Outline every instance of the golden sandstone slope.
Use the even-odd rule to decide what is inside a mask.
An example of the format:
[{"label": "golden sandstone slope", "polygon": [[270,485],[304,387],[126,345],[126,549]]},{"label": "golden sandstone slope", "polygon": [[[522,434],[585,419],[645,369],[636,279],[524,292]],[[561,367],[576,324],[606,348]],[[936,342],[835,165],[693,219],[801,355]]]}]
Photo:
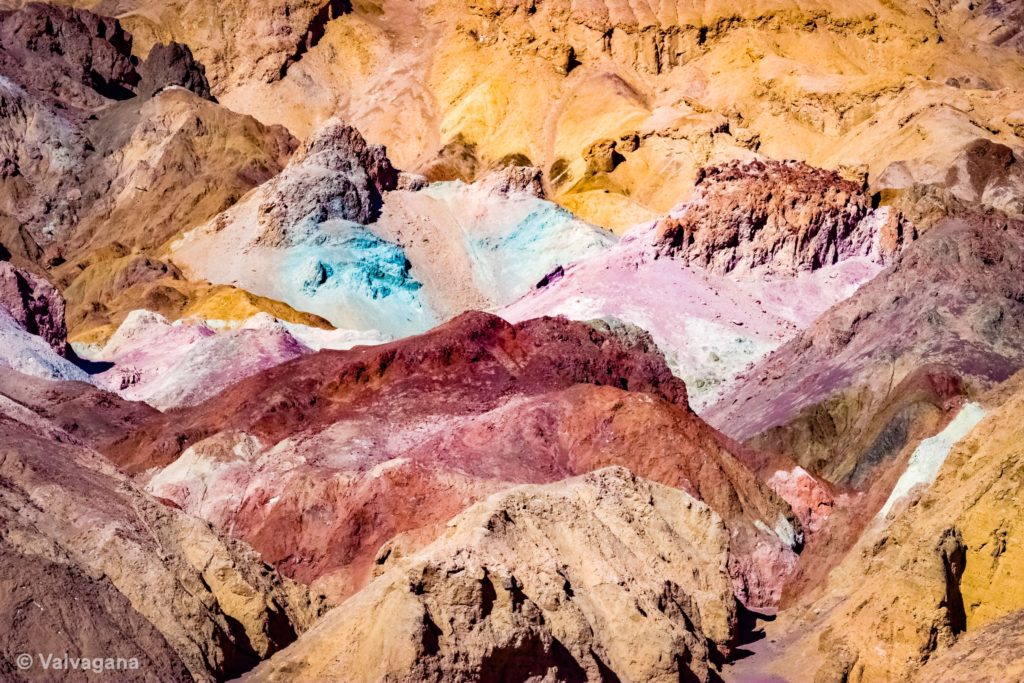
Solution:
[{"label": "golden sandstone slope", "polygon": [[586,219],[618,229],[666,210],[685,197],[700,166],[757,153],[833,168],[842,166],[877,189],[921,182],[941,182],[966,145],[981,138],[1019,149],[1024,118],[1024,63],[1017,49],[1016,22],[997,4],[848,2],[775,0],[749,3],[681,1],[667,4],[610,2],[467,2],[463,0],[300,3],[222,3],[213,17],[206,3],[179,0],[172,3],[81,3],[117,13],[143,50],[154,41],[172,38],[193,46],[221,103],[268,123],[280,123],[302,138],[331,115],[340,115],[375,143],[385,143],[399,168],[421,167],[434,177],[467,177],[511,159],[543,167],[553,196]]},{"label": "golden sandstone slope", "polygon": [[623,468],[609,468],[554,484],[520,486],[490,497],[455,517],[436,541],[416,553],[403,554],[401,540],[384,546],[377,579],[323,619],[305,640],[251,672],[244,681],[336,681],[341,670],[352,680],[564,680],[707,681],[710,664],[728,645],[735,618],[735,605],[723,574],[730,536],[720,518],[709,508],[681,491],[639,479]]},{"label": "golden sandstone slope", "polygon": [[[1012,644],[1024,605],[1024,578],[1020,573],[1024,516],[1019,503],[1024,491],[1024,427],[1024,375],[1019,374],[980,400],[988,415],[949,452],[933,485],[917,488],[895,506],[888,518],[877,517],[845,560],[833,571],[826,584],[782,616],[772,630],[775,651],[757,661],[762,670],[772,669],[791,680],[806,680],[795,673],[814,671],[817,683],[885,681],[1018,681],[1020,662]],[[999,661],[984,661],[997,649]]]}]

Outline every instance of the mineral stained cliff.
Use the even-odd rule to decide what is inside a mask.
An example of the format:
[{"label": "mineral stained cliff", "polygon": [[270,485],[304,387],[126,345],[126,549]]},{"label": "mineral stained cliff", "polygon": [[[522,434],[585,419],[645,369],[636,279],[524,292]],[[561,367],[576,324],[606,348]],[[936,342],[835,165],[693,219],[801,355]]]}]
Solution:
[{"label": "mineral stained cliff", "polygon": [[[486,314],[467,314],[426,335],[374,348],[306,356],[240,383],[195,408],[158,416],[106,450],[112,460],[131,473],[163,468],[148,483],[149,491],[246,539],[295,579],[314,582],[334,599],[365,584],[380,544],[399,532],[417,532],[421,537],[474,500],[514,483],[545,483],[608,465],[622,465],[647,478],[682,489],[704,501],[724,520],[732,535],[729,569],[739,597],[751,606],[764,607],[777,603],[782,577],[793,563],[799,524],[786,504],[729,452],[722,439],[687,408],[684,384],[670,373],[656,348],[561,319],[540,319],[514,326]],[[338,443],[360,443],[338,455]],[[315,519],[307,514],[311,504],[321,512]]]},{"label": "mineral stained cliff", "polygon": [[1024,14],[1014,2],[831,0],[621,2],[414,0],[336,1],[0,0],[0,680],[9,681],[427,681],[839,683],[1024,680],[1021,480],[1024,349]]}]

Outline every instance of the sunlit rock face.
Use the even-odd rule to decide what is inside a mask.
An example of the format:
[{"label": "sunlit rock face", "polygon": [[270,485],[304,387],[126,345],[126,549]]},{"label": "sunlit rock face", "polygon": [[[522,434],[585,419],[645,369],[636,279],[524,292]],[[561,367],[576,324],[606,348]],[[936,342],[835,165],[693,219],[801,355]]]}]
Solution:
[{"label": "sunlit rock face", "polygon": [[[1018,438],[1021,379],[1019,374],[998,390],[984,395],[981,404],[966,404],[947,429],[918,448],[940,458],[935,481],[920,480],[865,532],[855,548],[832,573],[823,589],[787,613],[787,627],[805,635],[773,664],[791,672],[793,663],[803,657],[802,667],[816,666],[822,680],[838,680],[837,675],[865,681],[887,676],[894,680],[960,680],[969,675],[999,679],[982,659],[997,643],[1012,644],[1011,625],[1020,620],[1020,577],[1013,567],[1021,515],[1004,502],[1017,495],[1021,482],[1016,474],[1019,449],[1011,445]],[[1002,662],[1009,672],[1020,666],[1018,658],[1012,654]]]},{"label": "sunlit rock face", "polygon": [[91,378],[96,385],[130,400],[143,401],[161,410],[196,405],[214,396],[229,386],[261,371],[322,349],[348,349],[357,346],[378,344],[386,340],[379,335],[348,330],[322,329],[276,319],[262,312],[239,322],[189,317],[172,323],[157,313],[140,310],[131,313],[105,345],[83,349],[82,354],[104,367]]},{"label": "sunlit rock face", "polygon": [[902,247],[903,236],[899,226],[889,235],[877,234],[872,223],[866,221],[870,201],[861,188],[834,172],[828,172],[797,163],[751,161],[701,169],[693,198],[658,223],[660,242],[665,253],[719,273],[760,269],[772,274],[790,274],[815,270],[855,256],[874,256],[882,262]]},{"label": "sunlit rock face", "polygon": [[928,422],[958,407],[956,400],[967,392],[965,384],[990,386],[1011,376],[1024,361],[1017,331],[1024,322],[1017,282],[1012,276],[1024,259],[1024,231],[1019,221],[974,217],[943,222],[906,248],[898,260],[849,299],[828,311],[803,333],[751,371],[744,383],[707,412],[708,419],[733,437],[768,450],[793,453],[803,465],[836,482],[860,486],[872,482],[872,474],[911,441],[917,423]]},{"label": "sunlit rock face", "polygon": [[[294,646],[253,672],[246,681],[278,681],[297,674],[310,681],[332,681],[339,665],[355,680],[394,678],[464,680],[488,676],[500,651],[503,670],[564,680],[614,676],[647,681],[707,680],[715,657],[727,651],[736,626],[736,611],[726,575],[728,533],[717,514],[682,491],[640,480],[622,468],[611,468],[556,484],[516,487],[488,498],[454,518],[439,538],[425,548],[407,554],[400,539],[382,548],[375,580],[335,610]],[[388,629],[371,628],[370,623],[386,618]]]},{"label": "sunlit rock face", "polygon": [[729,1],[622,4],[603,2],[514,2],[477,5],[460,0],[361,3],[257,2],[224,4],[211,22],[206,4],[192,0],[157,3],[134,0],[109,7],[133,34],[139,54],[170,40],[189,45],[206,70],[214,95],[234,109],[269,123],[281,123],[303,140],[329,118],[340,115],[375,143],[386,144],[400,168],[419,168],[433,179],[472,179],[496,166],[532,164],[546,171],[550,195],[591,222],[619,230],[667,211],[690,191],[701,167],[758,155],[867,171],[873,190],[886,189],[876,181],[893,163],[903,163],[922,182],[940,182],[961,149],[978,138],[1015,148],[1020,111],[1019,16],[1011,3],[905,2],[896,7],[876,0],[847,4],[824,0],[807,3],[779,0],[749,5]]},{"label": "sunlit rock face", "polygon": [[881,270],[915,236],[900,214],[887,208],[873,210],[863,190],[836,174],[802,164],[753,161],[703,169],[696,193],[666,216],[631,229],[614,248],[570,266],[554,269],[533,291],[499,311],[514,321],[554,313],[580,320],[622,321],[649,330],[675,373],[687,382],[692,406],[700,413],[727,392],[749,367],[805,329],[816,317],[849,296]]},{"label": "sunlit rock face", "polygon": [[[470,186],[458,181],[436,184],[417,190],[397,190],[398,176],[381,147],[368,146],[356,130],[335,121],[323,127],[297,155],[283,173],[207,224],[189,232],[172,244],[172,257],[190,277],[231,284],[317,314],[344,329],[375,330],[392,337],[418,333],[467,310],[500,306],[527,292],[554,267],[597,254],[615,241],[609,233],[584,223],[560,207],[537,196],[536,175],[497,173]],[[240,246],[239,258],[224,260],[217,255]]]},{"label": "sunlit rock face", "polygon": [[[307,356],[254,376],[192,410],[166,414],[107,450],[111,458],[130,471],[150,474],[148,490],[249,540],[287,573],[304,582],[315,581],[335,597],[349,594],[367,581],[378,546],[399,531],[429,539],[444,521],[481,497],[515,483],[548,483],[608,465],[624,465],[643,476],[690,492],[722,516],[732,535],[729,570],[738,598],[751,605],[771,605],[778,598],[781,578],[792,564],[800,530],[788,506],[757,479],[686,405],[684,384],[670,373],[656,349],[562,319],[541,319],[514,326],[486,314],[468,314],[424,336],[377,347]],[[310,505],[322,510],[316,523],[309,516]]]}]

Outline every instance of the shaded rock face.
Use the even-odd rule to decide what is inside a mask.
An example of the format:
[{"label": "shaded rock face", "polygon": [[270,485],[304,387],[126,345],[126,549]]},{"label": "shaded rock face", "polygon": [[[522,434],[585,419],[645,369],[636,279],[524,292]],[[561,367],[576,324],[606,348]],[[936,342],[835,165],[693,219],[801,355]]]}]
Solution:
[{"label": "shaded rock face", "polygon": [[522,486],[490,497],[454,518],[438,539],[418,552],[405,556],[400,539],[382,548],[375,580],[328,615],[303,638],[246,677],[245,681],[335,680],[339,669],[352,681],[478,680],[565,680],[714,681],[715,662],[727,649],[736,625],[736,611],[726,571],[729,532],[711,509],[680,491],[639,479],[616,467],[548,486]]},{"label": "shaded rock face", "polygon": [[406,172],[399,172],[399,175],[396,189],[402,191],[417,192],[427,187],[429,183],[425,176],[419,174]]},{"label": "shaded rock face", "polygon": [[102,104],[105,99],[121,100],[132,97],[139,78],[132,56],[132,39],[116,19],[102,17],[87,11],[36,3],[32,3],[17,11],[0,12],[0,72],[16,69],[24,80],[26,86],[41,93],[78,106],[92,107]]},{"label": "shaded rock face", "polygon": [[384,192],[396,189],[399,173],[392,165],[387,156],[387,149],[380,145],[369,145],[355,128],[333,119],[326,124],[309,140],[300,154],[300,159],[307,159],[315,155],[324,154],[333,156],[326,165],[333,170],[340,171],[347,167],[342,160],[348,158],[354,158],[365,171],[378,195]]},{"label": "shaded rock face", "polygon": [[266,228],[260,241],[265,246],[279,246],[288,242],[286,232],[302,224],[316,225],[330,220],[341,219],[365,224],[377,219],[382,205],[382,193],[397,188],[398,172],[391,164],[382,146],[368,145],[355,128],[333,120],[320,129],[297,154],[287,169],[271,182],[271,186],[259,208],[259,218]]},{"label": "shaded rock face", "polygon": [[64,225],[74,224],[81,208],[81,187],[86,159],[90,152],[90,142],[74,112],[65,111],[26,89],[12,75],[12,71],[4,64],[0,71],[0,153],[4,170],[0,177],[0,222],[9,222],[10,226],[4,228],[3,241],[13,256],[33,260],[43,257],[42,249]]},{"label": "shaded rock face", "polygon": [[[729,567],[737,595],[747,604],[766,607],[778,599],[782,580],[795,559],[791,546],[798,544],[799,526],[788,507],[722,446],[717,435],[687,409],[683,383],[671,375],[660,355],[633,348],[588,326],[559,319],[541,319],[513,326],[487,314],[467,314],[429,334],[380,347],[340,353],[323,352],[272,369],[234,386],[199,407],[159,418],[106,450],[113,460],[134,473],[162,467],[149,481],[149,491],[250,541],[287,574],[305,582],[318,581],[334,598],[348,594],[365,582],[379,546],[404,530],[428,539],[435,527],[479,498],[515,483],[549,482],[611,465],[628,466],[640,475],[682,489],[704,501],[724,519],[733,536]],[[338,443],[361,444],[340,455]],[[311,505],[320,511],[310,518]]]},{"label": "shaded rock face", "polygon": [[617,166],[625,160],[618,150],[618,140],[603,139],[594,143],[584,151],[584,159],[587,164],[587,172],[592,174],[613,172]]},{"label": "shaded rock face", "polygon": [[475,144],[466,140],[462,135],[458,135],[443,146],[436,153],[435,158],[420,166],[417,170],[431,182],[457,180],[469,183],[475,180],[483,165],[478,157]]},{"label": "shaded rock face", "polygon": [[31,378],[88,382],[89,378],[86,372],[70,360],[74,355],[69,352],[64,318],[65,302],[58,290],[40,276],[15,266],[10,262],[0,260],[0,366],[23,374],[26,383]]},{"label": "shaded rock face", "polygon": [[205,73],[205,67],[194,59],[191,49],[185,45],[173,41],[167,44],[161,43],[153,46],[138,70],[141,81],[138,88],[140,97],[151,97],[164,88],[175,86],[183,87],[208,100],[214,100]]},{"label": "shaded rock face", "polygon": [[957,197],[963,201],[990,206],[1012,215],[1024,215],[1024,200],[1020,199],[1024,187],[1024,167],[1011,148],[981,138],[966,146],[948,171],[944,185]]},{"label": "shaded rock face", "polygon": [[822,536],[810,539],[784,593],[784,606],[820,584],[856,541],[914,457],[919,443],[941,432],[959,414],[965,401],[981,389],[1002,382],[1024,365],[1024,347],[1020,344],[1024,315],[1019,280],[1011,275],[1024,265],[1024,229],[1018,222],[974,216],[941,222],[905,250],[894,265],[751,370],[739,385],[703,415],[715,426],[754,449],[791,456],[802,468],[852,494],[846,505],[837,505]]},{"label": "shaded rock face", "polygon": [[[989,207],[1015,217],[1024,215],[1024,202],[1020,199],[1024,186],[1024,167],[1012,147],[983,138],[979,138],[969,142],[959,149],[948,165],[938,168],[914,169],[904,162],[894,163],[879,176],[877,184],[885,189],[882,197],[895,195],[894,204],[906,209],[915,226],[925,230],[937,221],[931,216],[943,217],[968,213],[979,205]],[[1012,115],[1006,119],[1011,127],[1017,124],[1019,115]]]},{"label": "shaded rock face", "polygon": [[[271,570],[244,544],[219,538],[206,524],[166,506],[141,491],[86,444],[45,417],[52,409],[45,395],[55,386],[49,382],[32,408],[3,396],[0,401],[0,510],[0,580],[5,584],[4,599],[14,609],[4,610],[3,644],[4,670],[9,670],[14,653],[42,651],[46,646],[65,648],[70,657],[137,657],[142,680],[214,680],[236,676],[290,642],[310,623],[314,615],[307,593]],[[32,634],[41,636],[31,647],[21,647]],[[22,376],[11,383],[24,391]]]},{"label": "shaded rock face", "polygon": [[0,306],[0,365],[13,369],[28,376],[56,380],[89,381],[86,372],[66,358],[59,356],[44,339],[27,331],[19,322],[12,317],[5,307]]},{"label": "shaded rock face", "polygon": [[[0,672],[6,682],[25,683],[43,678],[19,670],[13,659],[19,653],[53,653],[54,659],[62,659],[63,655],[120,659],[124,661],[123,670],[109,673],[151,683],[192,681],[189,670],[159,630],[133,608],[129,600],[104,577],[98,578],[69,562],[54,548],[58,557],[51,559],[22,549],[0,540],[0,613],[10,617],[2,622],[6,637],[0,646]],[[65,675],[54,672],[54,681],[58,676],[66,680],[88,680],[89,674],[82,671]],[[35,658],[33,666],[42,667],[42,662]]]},{"label": "shaded rock face", "polygon": [[99,451],[120,440],[147,420],[157,414],[156,410],[144,404],[124,400],[112,394],[82,382],[55,382],[40,378],[29,377],[20,373],[5,371],[0,373],[0,395],[23,406],[46,419],[54,428],[73,435],[77,444]]},{"label": "shaded rock face", "polygon": [[853,256],[876,255],[883,260],[891,256],[903,242],[901,234],[881,253],[878,236],[863,221],[869,214],[870,202],[860,187],[836,173],[814,168],[801,162],[755,161],[735,162],[699,171],[694,197],[659,222],[660,241],[664,253],[719,273],[760,269],[768,273],[785,274],[814,270]]},{"label": "shaded rock face", "polygon": [[270,0],[259,0],[219,8],[214,22],[210,20],[210,6],[200,0],[172,0],[149,12],[145,2],[131,2],[142,11],[124,18],[144,46],[172,40],[189,44],[209,70],[211,82],[217,92],[255,82],[271,83],[277,81],[323,38],[326,25],[331,21],[351,11],[351,4],[342,0],[300,0],[284,4]]},{"label": "shaded rock face", "polygon": [[61,357],[67,353],[67,331],[65,321],[65,300],[59,291],[50,283],[37,275],[16,267],[10,261],[0,261],[0,306],[5,307],[17,323],[30,333],[42,337]]},{"label": "shaded rock face", "polygon": [[1019,53],[1024,54],[1024,12],[1018,4],[1004,0],[981,0],[977,2],[963,3],[956,0],[944,0],[935,6],[940,13],[948,14],[965,23],[964,28],[979,35],[981,39],[992,44],[1015,48]]}]

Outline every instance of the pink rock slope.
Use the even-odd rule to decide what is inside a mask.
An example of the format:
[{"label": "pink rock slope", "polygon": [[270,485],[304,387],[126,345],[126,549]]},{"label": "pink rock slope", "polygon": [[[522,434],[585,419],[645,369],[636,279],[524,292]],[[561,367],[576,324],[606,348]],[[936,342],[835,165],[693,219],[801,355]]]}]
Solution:
[{"label": "pink rock slope", "polygon": [[236,325],[199,319],[186,319],[171,323],[157,313],[140,310],[132,312],[105,346],[91,355],[93,360],[113,363],[113,367],[93,378],[97,385],[130,400],[144,401],[161,410],[196,404],[214,395],[228,386],[258,372],[322,348],[345,349],[361,344],[371,344],[383,341],[380,336],[339,330],[320,330],[280,321],[266,314],[260,314]]},{"label": "pink rock slope", "polygon": [[544,315],[561,315],[578,320],[615,318],[648,329],[675,373],[687,382],[692,408],[699,411],[720,396],[743,371],[807,327],[819,314],[850,295],[881,270],[881,266],[864,257],[852,258],[822,269],[793,276],[763,279],[755,276],[725,276],[685,264],[684,260],[658,255],[656,223],[634,227],[614,248],[583,262],[555,271],[542,285],[497,313],[513,322]]}]

